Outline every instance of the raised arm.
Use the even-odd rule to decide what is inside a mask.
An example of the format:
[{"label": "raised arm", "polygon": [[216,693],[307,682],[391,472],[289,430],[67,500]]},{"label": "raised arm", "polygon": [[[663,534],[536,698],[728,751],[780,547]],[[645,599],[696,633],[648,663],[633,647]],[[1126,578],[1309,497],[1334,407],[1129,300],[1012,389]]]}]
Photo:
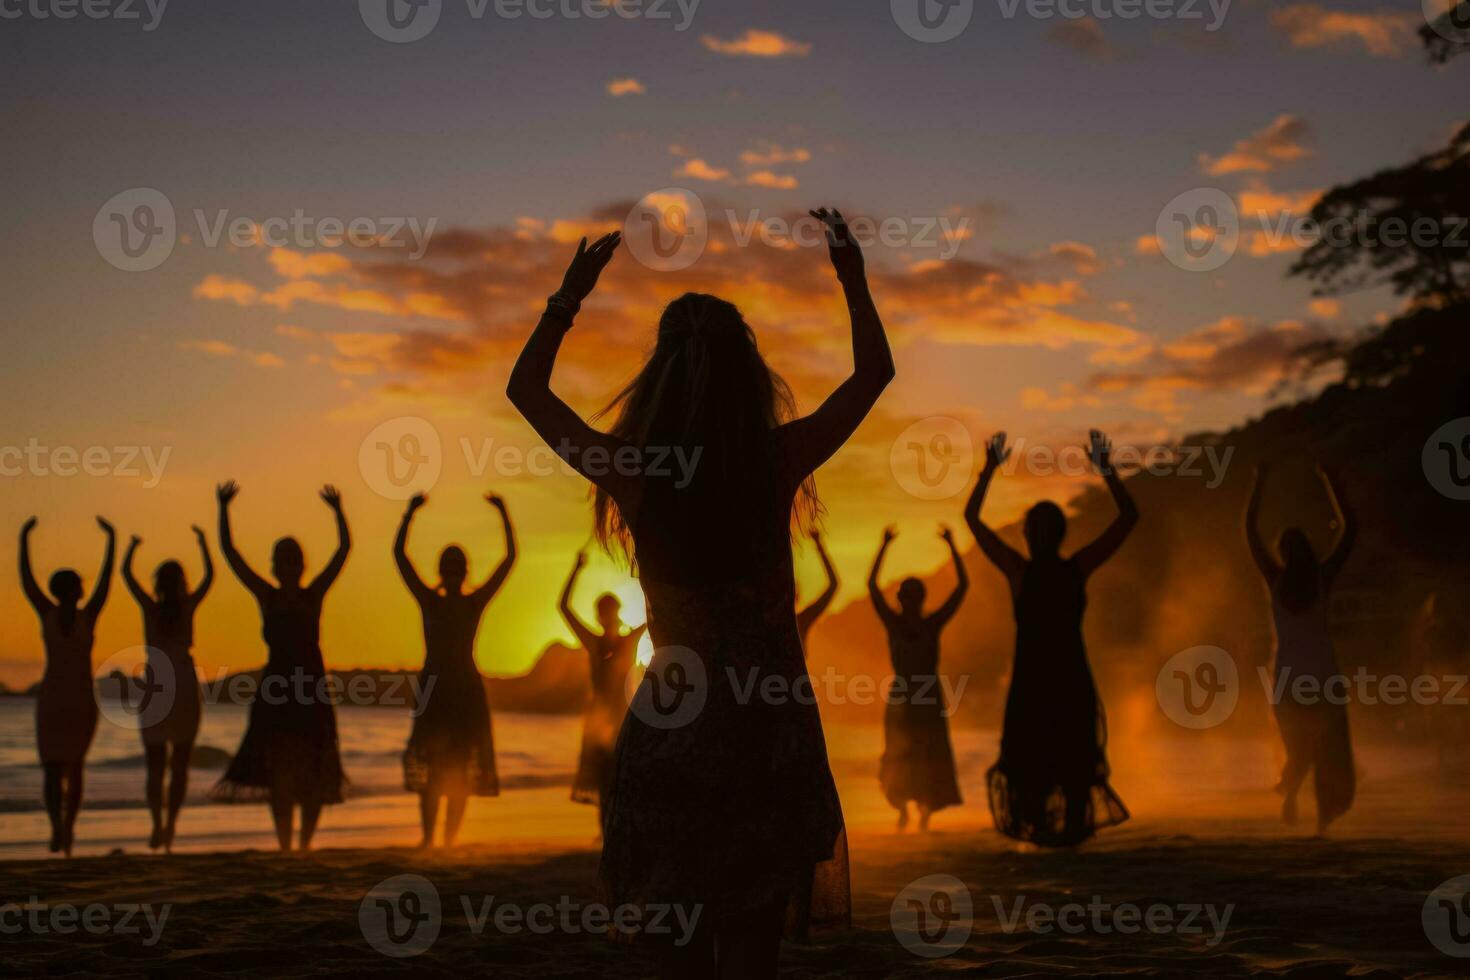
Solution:
[{"label": "raised arm", "polygon": [[272,588],[268,582],[251,568],[236,548],[232,537],[229,508],[240,487],[233,481],[228,481],[217,486],[217,497],[219,512],[219,534],[221,551],[228,565],[246,588],[258,599],[268,595]]},{"label": "raised arm", "polygon": [[1280,573],[1280,567],[1260,536],[1259,523],[1259,515],[1265,478],[1269,470],[1267,464],[1259,464],[1255,471],[1245,516],[1245,532],[1249,548],[1258,569],[1268,582],[1274,582]]},{"label": "raised arm", "polygon": [[338,547],[326,566],[312,582],[309,588],[319,595],[324,595],[335,581],[344,566],[351,547],[351,536],[342,506],[340,492],[330,484],[323,487],[319,495],[334,513],[338,536]]},{"label": "raised arm", "polygon": [[1124,483],[1111,463],[1111,443],[1098,429],[1090,433],[1090,454],[1097,469],[1101,472],[1118,511],[1118,515],[1105,531],[1073,556],[1084,576],[1089,575],[1110,558],[1124,542],[1138,521],[1138,510]]},{"label": "raised arm", "polygon": [[550,381],[558,351],[582,303],[593,290],[600,275],[620,244],[620,234],[616,232],[603,236],[589,247],[584,237],[565,275],[561,288],[548,299],[548,305],[513,367],[507,386],[506,396],[544,441],[583,476],[612,495],[622,511],[633,502],[637,485],[636,479],[617,471],[623,468],[600,464],[588,465],[588,449],[598,448],[609,461],[621,446],[617,440],[591,427],[551,390]]},{"label": "raised arm", "polygon": [[211,554],[205,534],[199,526],[191,524],[191,529],[195,536],[199,547],[203,571],[199,584],[192,594],[191,601],[196,606],[203,600],[212,586],[214,578],[214,567]]},{"label": "raised arm", "polygon": [[878,581],[882,565],[892,541],[896,536],[896,531],[890,526],[884,530],[881,544],[871,568],[867,583],[871,601],[879,617],[886,625],[896,620],[898,614],[887,602]]},{"label": "raised arm", "polygon": [[1001,432],[994,435],[987,444],[985,465],[965,508],[965,520],[982,552],[1005,576],[1013,589],[1018,587],[1027,560],[1002,540],[997,533],[981,520],[980,513],[991,481],[1001,465],[1009,458],[1011,452],[1006,446],[1006,434]]},{"label": "raised arm", "polygon": [[823,208],[809,213],[823,223],[829,247],[829,255],[845,297],[851,323],[853,371],[812,414],[782,426],[781,437],[785,454],[797,478],[803,479],[833,455],[855,431],[895,374],[894,362],[881,320],[869,291],[861,249],[840,212]]},{"label": "raised arm", "polygon": [[19,559],[20,577],[24,593],[38,615],[43,615],[55,605],[42,589],[34,576],[30,554],[30,536],[37,523],[37,518],[31,517],[23,525],[20,536]]},{"label": "raised arm", "polygon": [[587,560],[584,552],[579,552],[572,570],[561,593],[559,603],[559,611],[579,641],[586,649],[591,650],[595,645],[598,639],[597,635],[582,622],[573,611],[570,604],[577,580]]},{"label": "raised arm", "polygon": [[803,635],[818,618],[826,611],[836,594],[838,587],[838,580],[835,569],[826,550],[820,533],[813,530],[811,537],[825,572],[827,583],[822,593],[808,605],[798,613],[798,626]]},{"label": "raised arm", "polygon": [[514,530],[504,498],[492,493],[485,496],[486,501],[498,511],[502,524],[505,549],[505,556],[486,582],[476,591],[476,595],[488,602],[504,583],[517,558],[517,548]]},{"label": "raised arm", "polygon": [[99,516],[96,520],[106,537],[106,542],[103,560],[93,592],[85,607],[87,611],[94,620],[100,613],[109,595],[115,559],[115,531],[111,523]]},{"label": "raised arm", "polygon": [[942,625],[950,620],[958,610],[967,591],[969,583],[968,575],[955,543],[952,531],[947,527],[943,527],[939,534],[949,548],[957,579],[956,587],[948,598],[935,612],[930,615],[929,619]]},{"label": "raised arm", "polygon": [[421,578],[407,555],[406,548],[410,525],[416,511],[426,503],[426,496],[420,493],[414,495],[408,502],[396,534],[393,549],[395,563],[406,586],[415,599],[421,602],[433,595],[433,591]]},{"label": "raised arm", "polygon": [[123,580],[130,593],[138,604],[146,610],[152,605],[153,599],[135,577],[133,564],[136,552],[141,543],[141,537],[132,535],[124,554],[121,566],[121,572]]},{"label": "raised arm", "polygon": [[1335,579],[1342,569],[1351,552],[1357,536],[1358,526],[1356,515],[1348,502],[1343,499],[1337,488],[1338,482],[1329,471],[1319,465],[1317,471],[1334,512],[1339,528],[1338,540],[1327,560],[1323,564],[1323,574],[1329,582]]}]

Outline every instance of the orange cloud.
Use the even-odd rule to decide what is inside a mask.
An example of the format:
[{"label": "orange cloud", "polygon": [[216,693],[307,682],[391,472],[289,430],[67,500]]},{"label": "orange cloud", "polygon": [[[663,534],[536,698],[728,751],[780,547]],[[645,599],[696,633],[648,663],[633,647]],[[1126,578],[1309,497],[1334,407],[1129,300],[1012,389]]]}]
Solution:
[{"label": "orange cloud", "polygon": [[798,188],[798,179],[792,175],[780,175],[767,170],[762,170],[750,174],[744,179],[747,185],[776,189],[791,190]]},{"label": "orange cloud", "polygon": [[740,156],[741,162],[749,167],[767,167],[783,164],[797,164],[809,162],[812,156],[810,152],[803,148],[785,148],[779,145],[770,143],[762,143],[756,148],[743,151]]},{"label": "orange cloud", "polygon": [[1273,27],[1285,34],[1292,46],[1299,49],[1314,48],[1338,44],[1359,44],[1368,53],[1376,57],[1395,58],[1415,47],[1414,26],[1422,21],[1421,14],[1384,10],[1367,13],[1360,13],[1329,10],[1317,4],[1294,4],[1271,12],[1270,21]]},{"label": "orange cloud", "polygon": [[805,57],[813,49],[811,44],[796,41],[778,33],[764,30],[749,29],[738,38],[726,40],[710,35],[701,36],[701,43],[709,50],[724,55],[772,58],[783,57]]},{"label": "orange cloud", "polygon": [[1311,126],[1300,117],[1288,113],[1278,116],[1271,124],[1249,137],[1237,141],[1231,151],[1216,158],[1203,154],[1199,158],[1205,173],[1214,176],[1253,171],[1269,172],[1310,155],[1310,150],[1302,144],[1312,135]]},{"label": "orange cloud", "polygon": [[645,85],[633,77],[622,77],[610,80],[606,86],[606,91],[614,97],[620,97],[628,95],[638,95],[645,94],[647,90]]},{"label": "orange cloud", "polygon": [[673,172],[675,177],[684,177],[711,182],[722,182],[731,179],[731,172],[726,169],[714,167],[701,158],[690,158]]},{"label": "orange cloud", "polygon": [[243,359],[260,367],[275,368],[283,366],[286,362],[274,353],[244,350],[226,342],[215,340],[184,340],[178,344],[180,349],[197,351],[214,357]]}]

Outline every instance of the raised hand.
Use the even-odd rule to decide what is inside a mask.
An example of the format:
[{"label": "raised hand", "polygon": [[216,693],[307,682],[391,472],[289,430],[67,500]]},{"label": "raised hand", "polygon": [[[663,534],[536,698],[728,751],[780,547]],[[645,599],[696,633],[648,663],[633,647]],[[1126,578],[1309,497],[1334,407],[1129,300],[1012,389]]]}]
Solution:
[{"label": "raised hand", "polygon": [[1006,446],[1007,436],[1003,431],[994,434],[986,445],[986,469],[992,471],[1002,465],[1010,458],[1011,449]]},{"label": "raised hand", "polygon": [[952,529],[946,525],[940,525],[939,537],[952,547],[954,544],[954,539]]},{"label": "raised hand", "polygon": [[1112,450],[1111,441],[1100,431],[1095,429],[1090,431],[1089,455],[1097,471],[1105,475],[1111,473],[1110,459]]},{"label": "raised hand", "polygon": [[883,543],[886,545],[896,538],[897,534],[896,528],[891,524],[883,529]]},{"label": "raised hand", "polygon": [[321,498],[336,513],[341,513],[341,497],[340,493],[335,486],[328,484],[323,487],[319,494]]},{"label": "raised hand", "polygon": [[427,498],[425,493],[420,492],[413,495],[407,502],[407,513],[411,515],[426,504]]},{"label": "raised hand", "polygon": [[578,551],[574,564],[574,569],[579,570],[585,567],[588,561],[587,555],[585,551]]},{"label": "raised hand", "polygon": [[38,524],[38,520],[35,516],[31,516],[23,525],[21,531],[22,535],[27,535],[31,533]]},{"label": "raised hand", "polygon": [[140,536],[134,534],[130,536],[129,543],[129,550],[135,549],[142,544],[142,540]]},{"label": "raised hand", "polygon": [[865,267],[861,249],[840,211],[836,209],[820,208],[808,213],[823,223],[829,248],[829,257],[840,281],[845,284],[860,282],[865,278]]},{"label": "raised hand", "polygon": [[217,500],[221,506],[228,506],[238,494],[240,489],[238,484],[232,480],[217,485]]},{"label": "raised hand", "polygon": [[569,295],[580,303],[592,292],[602,271],[611,259],[621,241],[621,232],[613,232],[599,238],[589,248],[586,237],[581,239],[577,251],[564,275],[560,291]]},{"label": "raised hand", "polygon": [[205,532],[197,525],[191,525],[191,529],[197,539],[201,544],[205,542]]},{"label": "raised hand", "polygon": [[494,492],[485,494],[485,500],[492,506],[503,513],[505,512],[507,506],[504,498]]},{"label": "raised hand", "polygon": [[114,535],[115,531],[113,525],[100,515],[96,517],[96,521],[100,529],[110,536]]}]

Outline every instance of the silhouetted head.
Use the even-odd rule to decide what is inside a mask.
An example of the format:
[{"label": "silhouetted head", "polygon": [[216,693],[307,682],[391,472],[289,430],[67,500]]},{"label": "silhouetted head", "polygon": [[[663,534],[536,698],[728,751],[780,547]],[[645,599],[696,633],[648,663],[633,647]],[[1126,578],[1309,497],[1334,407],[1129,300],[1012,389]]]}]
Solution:
[{"label": "silhouetted head", "polygon": [[1065,536],[1067,524],[1065,515],[1059,506],[1050,501],[1042,501],[1033,506],[1027,513],[1024,524],[1024,533],[1031,558],[1054,556],[1058,553]]},{"label": "silhouetted head", "polygon": [[620,616],[621,602],[613,593],[604,593],[596,600],[595,609],[597,620],[605,633],[614,632],[618,629],[621,623]]},{"label": "silhouetted head", "polygon": [[1317,598],[1320,575],[1320,568],[1318,560],[1309,538],[1300,528],[1290,527],[1282,532],[1277,541],[1278,556],[1282,566],[1280,593],[1285,606],[1294,610],[1306,608]]},{"label": "silhouetted head", "polygon": [[[754,490],[769,486],[770,474],[763,471],[772,458],[772,431],[793,416],[794,402],[787,384],[765,363],[754,334],[735,305],[709,294],[687,293],[670,302],[660,318],[654,347],[636,377],[618,394],[602,413],[618,412],[610,434],[631,446],[683,448],[686,460],[694,459],[693,473],[680,473],[677,460],[663,463],[672,469],[681,497],[697,511],[721,512],[727,522],[750,509],[734,505]],[[628,552],[629,532],[610,497],[599,488],[595,497],[596,532],[605,547],[613,542]],[[818,504],[813,483],[805,481],[797,498],[796,513],[802,523],[816,515]]]},{"label": "silhouetted head", "polygon": [[901,581],[897,593],[900,609],[905,615],[916,616],[922,613],[923,605],[927,594],[926,588],[920,579],[913,577],[908,577]]},{"label": "silhouetted head", "polygon": [[187,593],[187,579],[182,565],[177,560],[167,560],[159,565],[154,572],[154,582],[155,598],[159,601],[181,600]]},{"label": "silhouetted head", "polygon": [[439,572],[442,586],[446,593],[459,593],[468,575],[468,566],[467,557],[463,549],[456,545],[450,545],[442,550],[439,560]]},{"label": "silhouetted head", "polygon": [[304,553],[299,543],[293,537],[283,537],[274,544],[272,555],[272,572],[281,586],[294,586],[299,584],[305,570]]},{"label": "silhouetted head", "polygon": [[82,581],[80,577],[73,569],[62,569],[57,571],[50,577],[48,585],[51,594],[61,606],[76,606],[82,598]]}]

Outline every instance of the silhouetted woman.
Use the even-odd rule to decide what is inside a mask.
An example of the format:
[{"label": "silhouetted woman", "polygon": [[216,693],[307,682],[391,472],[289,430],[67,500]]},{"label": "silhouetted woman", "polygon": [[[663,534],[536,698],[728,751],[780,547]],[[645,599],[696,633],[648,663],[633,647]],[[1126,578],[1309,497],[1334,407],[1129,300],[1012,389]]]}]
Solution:
[{"label": "silhouetted woman", "polygon": [[501,516],[506,555],[483,585],[465,592],[469,564],[464,550],[455,544],[444,548],[439,559],[440,586],[432,589],[422,581],[405,552],[411,520],[427,498],[420,493],[409,500],[394,542],[394,560],[422,615],[426,650],[420,688],[424,701],[419,704],[403,762],[405,788],[420,795],[422,847],[432,847],[440,799],[447,799],[443,837],[445,847],[454,845],[469,795],[498,796],[499,787],[490,714],[484,682],[475,662],[475,641],[486,607],[503,584],[517,558],[514,531],[503,499],[491,493],[484,498]]},{"label": "silhouetted woman", "polygon": [[559,611],[588,656],[590,693],[585,712],[578,767],[571,794],[573,801],[598,805],[600,818],[607,780],[611,777],[613,748],[627,710],[627,677],[635,662],[639,643],[648,627],[646,623],[624,632],[620,616],[621,604],[615,595],[606,592],[597,599],[595,609],[600,632],[588,627],[573,611],[570,604],[576,581],[586,562],[585,553],[579,553],[559,599]]},{"label": "silhouetted woman", "polygon": [[813,530],[810,535],[825,572],[827,583],[822,593],[808,605],[797,613],[797,624],[802,643],[803,651],[807,649],[809,633],[814,624],[825,612],[830,605],[837,591],[839,583],[834,566],[825,548],[823,538],[820,532]]},{"label": "silhouetted woman", "polygon": [[[817,709],[808,697],[761,697],[760,684],[799,691],[808,683],[797,625],[791,541],[793,517],[810,519],[818,503],[809,475],[845,443],[894,374],[882,324],[866,287],[861,253],[839,213],[812,212],[826,226],[831,255],[851,313],[854,371],[813,414],[793,421],[790,391],[760,355],[753,332],[732,304],[707,294],[684,294],[664,309],[653,349],[636,377],[612,403],[619,416],[606,435],[586,424],[548,387],[556,354],[578,308],[620,242],[616,233],[579,249],[512,373],[507,395],[540,434],[596,485],[596,528],[604,545],[619,544],[635,563],[646,595],[656,651],[619,734],[605,816],[601,875],[614,904],[702,906],[695,937],[682,947],[652,935],[665,977],[774,977],[783,923],[797,936],[811,924],[846,925],[850,917],[844,826]],[[665,459],[660,448],[672,447],[699,461],[686,481],[666,465],[644,469],[629,461]],[[675,686],[671,703],[668,687],[648,698],[659,680]]]},{"label": "silhouetted woman", "polygon": [[342,802],[346,780],[341,764],[335,712],[327,686],[326,671],[319,641],[323,597],[341,572],[350,549],[350,535],[337,490],[328,485],[319,494],[335,514],[339,544],[328,565],[304,587],[305,555],[295,538],[279,538],[272,550],[272,572],[278,582],[274,586],[251,568],[237,550],[232,538],[229,508],[240,488],[232,481],[218,486],[220,548],[229,566],[259,604],[268,656],[240,746],[224,776],[211,792],[211,798],[224,802],[268,799],[281,850],[291,850],[294,808],[301,807],[299,849],[308,850],[323,805]]},{"label": "silhouetted woman", "polygon": [[52,830],[49,850],[70,856],[73,846],[74,826],[81,803],[85,757],[95,732],[98,712],[93,686],[92,652],[97,620],[108,596],[115,557],[115,533],[112,525],[99,516],[97,522],[107,539],[101,571],[89,601],[82,607],[83,584],[79,575],[69,568],[55,571],[48,582],[50,598],[41,589],[32,571],[29,538],[38,521],[32,516],[22,527],[20,546],[20,577],[24,592],[40,618],[46,663],[36,702],[37,747],[43,770],[43,797]]},{"label": "silhouetted woman", "polygon": [[[1349,556],[1357,534],[1357,520],[1341,500],[1330,476],[1319,467],[1318,473],[1336,517],[1340,536],[1326,561],[1320,563],[1307,536],[1300,528],[1290,527],[1281,533],[1274,556],[1259,537],[1259,509],[1267,467],[1258,467],[1246,514],[1246,533],[1251,553],[1268,587],[1271,598],[1275,639],[1275,689],[1282,693],[1273,706],[1287,755],[1278,789],[1284,796],[1282,818],[1290,825],[1298,821],[1297,794],[1309,770],[1314,773],[1318,834],[1350,808],[1355,794],[1355,766],[1346,703],[1322,696],[1339,672],[1329,626],[1330,589]],[[1311,678],[1318,695],[1309,701],[1297,699],[1293,693],[1299,678]]]},{"label": "silhouetted woman", "polygon": [[[192,528],[198,542],[204,571],[198,588],[190,592],[182,564],[170,559],[159,565],[154,574],[154,595],[149,595],[133,574],[133,559],[142,539],[133,535],[122,562],[123,579],[142,612],[151,700],[142,709],[147,722],[140,728],[147,768],[145,791],[153,825],[149,847],[171,849],[179,813],[186,796],[192,751],[201,720],[201,694],[192,653],[194,613],[213,582],[212,560],[203,531],[196,526]],[[155,721],[147,706],[158,702],[165,709]],[[166,816],[164,783],[166,768],[169,774]]]},{"label": "silhouetted woman", "polygon": [[878,583],[881,566],[896,533],[891,527],[885,531],[868,580],[870,599],[886,631],[895,686],[888,694],[884,718],[885,747],[880,766],[880,780],[886,799],[899,812],[898,830],[907,828],[911,800],[917,807],[920,830],[927,830],[933,812],[963,802],[957,784],[954,759],[938,668],[941,631],[958,610],[968,587],[968,577],[948,527],[939,533],[950,550],[958,583],[948,599],[930,615],[922,611],[927,589],[917,577],[904,578],[898,590],[899,609],[890,608]]},{"label": "silhouetted woman", "polygon": [[999,761],[987,772],[990,806],[997,830],[1011,838],[1046,846],[1079,844],[1104,827],[1126,821],[1129,812],[1109,784],[1105,717],[1086,655],[1082,629],[1088,577],[1119,549],[1137,521],[1137,507],[1109,461],[1111,448],[1103,434],[1092,431],[1090,453],[1118,508],[1119,515],[1099,537],[1065,559],[1060,554],[1067,521],[1060,507],[1046,500],[1029,509],[1023,526],[1030,559],[1016,552],[980,519],[981,506],[994,473],[1009,455],[1002,432],[989,442],[986,465],[968,502],[965,518],[985,556],[1004,573],[1011,590],[1017,630],[1010,689],[1006,704]]}]

